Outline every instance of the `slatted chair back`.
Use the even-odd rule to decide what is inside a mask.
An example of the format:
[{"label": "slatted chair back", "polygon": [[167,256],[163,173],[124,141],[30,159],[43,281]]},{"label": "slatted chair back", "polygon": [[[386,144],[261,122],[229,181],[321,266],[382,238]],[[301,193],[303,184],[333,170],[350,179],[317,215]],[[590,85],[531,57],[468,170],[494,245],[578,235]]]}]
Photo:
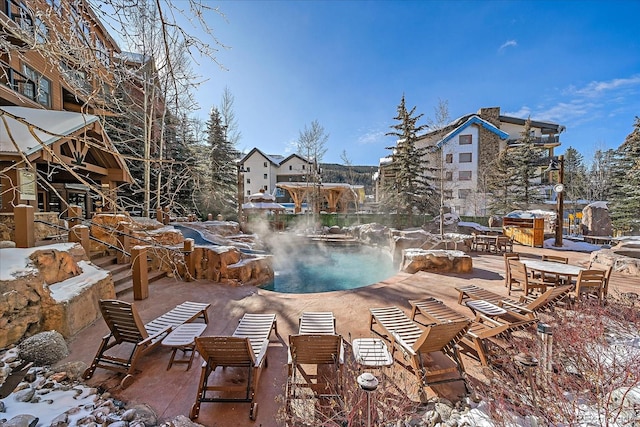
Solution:
[{"label": "slatted chair back", "polygon": [[340,335],[318,334],[302,334],[300,335],[290,335],[289,340],[291,355],[293,362],[299,364],[311,364],[320,365],[339,364],[342,345],[342,338]]},{"label": "slatted chair back", "polygon": [[118,343],[126,342],[136,344],[146,339],[149,335],[144,325],[134,304],[127,302],[116,300],[100,300],[100,309],[103,317],[114,339]]},{"label": "slatted chair back", "polygon": [[606,299],[608,293],[610,281],[613,269],[613,267],[602,264],[592,261],[590,261],[588,267],[589,270],[595,269],[598,270],[605,270],[605,281],[603,291],[603,295],[602,300]]},{"label": "slatted chair back", "polygon": [[525,264],[517,260],[508,260],[510,270],[512,279],[520,284],[523,290],[525,295],[529,295],[530,292],[537,289],[543,293],[547,291],[547,284],[542,279],[538,279],[531,277]]},{"label": "slatted chair back", "polygon": [[583,270],[580,272],[576,281],[575,296],[579,298],[584,295],[596,297],[598,300],[602,300],[606,283],[606,277],[605,279],[606,272],[603,270],[595,270]]},{"label": "slatted chair back", "polygon": [[516,260],[520,260],[520,254],[515,252],[507,252],[503,254],[505,265],[505,285],[508,289],[509,296],[512,289],[512,285],[515,283],[512,277],[511,272],[510,266],[508,261],[511,259]]},{"label": "slatted chair back", "polygon": [[559,263],[568,264],[569,259],[566,257],[551,255],[542,255],[542,261],[558,262]]},{"label": "slatted chair back", "polygon": [[222,367],[251,367],[256,365],[256,358],[250,342],[249,338],[222,336],[207,336],[195,338],[196,348],[205,362],[213,367],[219,366]]},{"label": "slatted chair back", "polygon": [[441,351],[447,351],[452,347],[456,345],[464,335],[469,328],[470,321],[463,320],[461,321],[435,324],[427,327],[425,331],[413,345],[413,350],[417,353],[429,353]]}]

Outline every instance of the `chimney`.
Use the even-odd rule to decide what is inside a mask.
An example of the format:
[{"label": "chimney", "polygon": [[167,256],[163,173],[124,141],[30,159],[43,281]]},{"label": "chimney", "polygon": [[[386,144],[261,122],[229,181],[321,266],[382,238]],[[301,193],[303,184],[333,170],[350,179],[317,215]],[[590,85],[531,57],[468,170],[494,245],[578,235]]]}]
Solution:
[{"label": "chimney", "polygon": [[487,107],[485,108],[480,108],[477,114],[483,119],[487,121],[500,129],[500,123],[499,119],[500,113],[500,107]]}]

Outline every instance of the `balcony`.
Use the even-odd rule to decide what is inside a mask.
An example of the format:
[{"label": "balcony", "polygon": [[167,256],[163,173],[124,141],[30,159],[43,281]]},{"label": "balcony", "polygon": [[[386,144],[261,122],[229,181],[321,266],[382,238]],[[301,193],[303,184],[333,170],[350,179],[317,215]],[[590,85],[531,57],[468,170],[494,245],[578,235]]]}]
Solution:
[{"label": "balcony", "polygon": [[[555,147],[560,145],[560,139],[559,135],[548,135],[550,136],[537,137],[532,140],[534,144],[544,147]],[[519,138],[517,139],[511,139],[507,140],[507,146],[517,145],[521,143],[521,139]]]},{"label": "balcony", "polygon": [[35,34],[35,27],[33,13],[26,5],[16,0],[5,0],[0,2],[2,8],[0,11],[0,28],[9,42],[20,47],[24,47],[33,42]]}]

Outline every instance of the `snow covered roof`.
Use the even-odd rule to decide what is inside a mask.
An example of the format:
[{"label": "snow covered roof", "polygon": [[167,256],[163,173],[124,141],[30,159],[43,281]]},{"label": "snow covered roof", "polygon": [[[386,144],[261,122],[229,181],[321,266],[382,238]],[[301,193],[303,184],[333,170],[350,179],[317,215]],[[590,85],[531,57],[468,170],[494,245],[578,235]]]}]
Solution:
[{"label": "snow covered roof", "polygon": [[482,127],[497,135],[501,139],[505,140],[509,138],[509,134],[501,130],[489,122],[481,118],[477,115],[472,115],[456,127],[450,131],[442,138],[436,142],[435,147],[440,148],[450,140],[462,132],[466,127],[473,125],[477,125]]},{"label": "snow covered roof", "polygon": [[42,149],[41,140],[44,145],[49,145],[60,139],[73,133],[97,121],[98,116],[66,111],[56,111],[23,107],[3,106],[0,110],[0,153],[17,154],[20,150],[27,156]]}]

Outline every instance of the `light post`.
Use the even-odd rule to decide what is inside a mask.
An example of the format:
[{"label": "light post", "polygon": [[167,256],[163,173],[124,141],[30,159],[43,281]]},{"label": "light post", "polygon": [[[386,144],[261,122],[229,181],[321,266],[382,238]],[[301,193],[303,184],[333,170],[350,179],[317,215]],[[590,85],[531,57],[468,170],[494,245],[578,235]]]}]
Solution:
[{"label": "light post", "polygon": [[377,389],[379,382],[375,376],[369,372],[366,372],[357,377],[357,382],[360,387],[367,395],[367,427],[371,427],[371,393]]},{"label": "light post", "polygon": [[555,238],[554,247],[563,247],[563,217],[564,213],[563,210],[564,188],[564,156],[560,155],[557,159],[552,159],[549,166],[544,172],[558,171],[558,183],[553,187],[557,195],[556,200],[557,203],[556,210],[557,215],[555,227]]},{"label": "light post", "polygon": [[244,201],[244,180],[242,174],[246,171],[241,163],[237,163],[237,193],[238,201],[237,199],[238,205],[238,223],[241,231],[243,222],[242,218],[243,214],[242,206]]}]

